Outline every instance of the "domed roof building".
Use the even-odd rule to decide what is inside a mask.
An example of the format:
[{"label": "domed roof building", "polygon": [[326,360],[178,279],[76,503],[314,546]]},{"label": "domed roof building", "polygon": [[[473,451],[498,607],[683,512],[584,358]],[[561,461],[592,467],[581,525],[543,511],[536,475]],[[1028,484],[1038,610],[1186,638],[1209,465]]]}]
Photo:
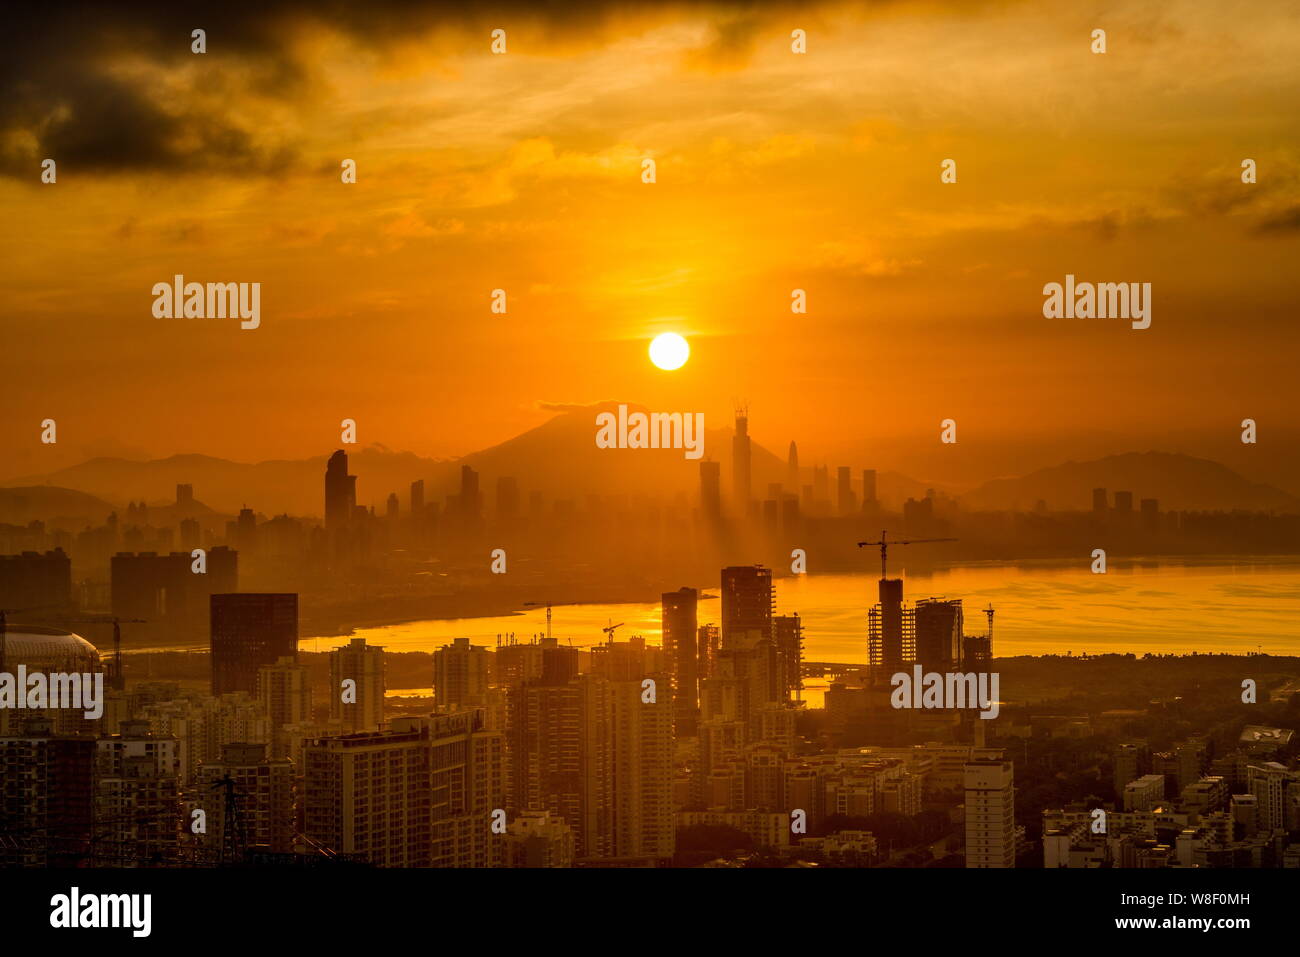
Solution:
[{"label": "domed roof building", "polygon": [[[0,671],[13,676],[10,680],[17,681],[20,666],[25,666],[29,682],[33,673],[54,674],[75,674],[98,673],[104,671],[97,648],[79,635],[62,629],[29,624],[8,624],[0,638]],[[31,710],[21,706],[0,708],[0,734],[15,734],[31,728],[30,722],[48,719],[47,727],[60,734],[98,733],[99,721],[85,718],[85,712],[79,708],[53,707]]]},{"label": "domed roof building", "polygon": [[0,669],[13,673],[19,665],[26,665],[28,671],[75,673],[102,671],[100,653],[94,645],[77,634],[61,629],[36,625],[12,624],[7,626],[0,641]]}]

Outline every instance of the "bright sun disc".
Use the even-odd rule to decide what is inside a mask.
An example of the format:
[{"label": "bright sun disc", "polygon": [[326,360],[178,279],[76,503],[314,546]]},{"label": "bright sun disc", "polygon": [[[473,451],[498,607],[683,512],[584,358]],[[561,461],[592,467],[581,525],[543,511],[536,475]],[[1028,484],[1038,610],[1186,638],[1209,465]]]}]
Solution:
[{"label": "bright sun disc", "polygon": [[678,369],[685,364],[690,354],[690,348],[687,342],[681,335],[674,333],[663,333],[654,338],[649,347],[649,353],[652,363],[657,367],[663,370],[670,371]]}]

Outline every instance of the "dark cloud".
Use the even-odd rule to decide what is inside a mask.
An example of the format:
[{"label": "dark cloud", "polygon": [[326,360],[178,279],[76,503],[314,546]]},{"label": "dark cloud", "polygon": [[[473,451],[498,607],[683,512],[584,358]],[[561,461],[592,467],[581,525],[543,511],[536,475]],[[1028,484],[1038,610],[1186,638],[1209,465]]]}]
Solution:
[{"label": "dark cloud", "polygon": [[[713,41],[698,53],[702,63],[718,69],[747,59],[763,17],[823,5],[815,1],[685,0],[662,4],[552,0],[504,0],[487,5],[406,0],[361,0],[357,2],[288,0],[120,4],[75,0],[14,8],[0,34],[0,173],[38,183],[40,160],[53,157],[62,169],[103,173],[154,171],[274,174],[297,164],[297,146],[287,128],[263,129],[239,112],[250,96],[297,106],[313,92],[310,70],[295,62],[292,43],[297,30],[312,23],[334,29],[381,53],[390,45],[451,27],[467,33],[481,32],[485,50],[490,29],[524,22],[541,31],[548,49],[566,49],[579,42],[595,42],[621,18],[661,19],[702,12],[714,19]],[[195,72],[185,78],[193,85],[179,93],[114,69],[129,58]],[[206,30],[207,54],[191,53],[191,31]],[[865,6],[889,5],[885,0],[868,0]]]},{"label": "dark cloud", "polygon": [[1287,208],[1279,210],[1263,218],[1255,227],[1255,232],[1263,234],[1270,234],[1300,231],[1300,205],[1293,205]]},{"label": "dark cloud", "polygon": [[[48,156],[58,161],[61,171],[105,173],[140,170],[271,172],[292,162],[293,149],[280,145],[263,145],[239,117],[233,89],[223,98],[219,80],[206,79],[201,71],[219,71],[232,55],[253,64],[249,78],[274,77],[282,90],[292,91],[296,76],[291,62],[282,55],[284,19],[268,4],[199,5],[191,9],[149,4],[134,6],[74,3],[15,10],[0,41],[0,171],[35,182],[40,161]],[[125,58],[134,57],[166,66],[195,66],[190,32],[199,26],[207,30],[209,50],[220,49],[228,59],[200,60],[199,97],[177,97],[117,69]]]}]

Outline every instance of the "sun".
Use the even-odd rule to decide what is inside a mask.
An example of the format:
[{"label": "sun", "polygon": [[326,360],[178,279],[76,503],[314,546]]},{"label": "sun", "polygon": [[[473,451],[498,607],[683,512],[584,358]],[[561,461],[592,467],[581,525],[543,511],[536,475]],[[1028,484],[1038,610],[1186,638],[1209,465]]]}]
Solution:
[{"label": "sun", "polygon": [[660,369],[670,371],[678,369],[684,365],[690,356],[690,348],[685,338],[678,334],[669,332],[660,334],[653,339],[649,347],[649,355],[653,364]]}]

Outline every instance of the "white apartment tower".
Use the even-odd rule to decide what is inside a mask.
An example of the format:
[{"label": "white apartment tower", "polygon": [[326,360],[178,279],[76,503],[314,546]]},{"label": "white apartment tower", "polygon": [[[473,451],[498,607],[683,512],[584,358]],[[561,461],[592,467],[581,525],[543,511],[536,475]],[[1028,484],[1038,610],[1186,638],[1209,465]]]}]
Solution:
[{"label": "white apartment tower", "polygon": [[1015,842],[1013,764],[1007,761],[982,760],[968,763],[964,766],[966,859],[966,868],[1012,868],[1015,864]]}]

